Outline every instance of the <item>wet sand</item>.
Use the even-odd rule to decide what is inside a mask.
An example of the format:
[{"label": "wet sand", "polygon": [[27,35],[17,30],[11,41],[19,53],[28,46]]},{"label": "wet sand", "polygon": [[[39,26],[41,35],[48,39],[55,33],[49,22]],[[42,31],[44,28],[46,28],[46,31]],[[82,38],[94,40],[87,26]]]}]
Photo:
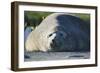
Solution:
[{"label": "wet sand", "polygon": [[27,58],[24,58],[24,61],[42,61],[55,60],[61,60],[74,59],[89,59],[90,57],[90,52],[28,52],[24,54],[28,56]]}]

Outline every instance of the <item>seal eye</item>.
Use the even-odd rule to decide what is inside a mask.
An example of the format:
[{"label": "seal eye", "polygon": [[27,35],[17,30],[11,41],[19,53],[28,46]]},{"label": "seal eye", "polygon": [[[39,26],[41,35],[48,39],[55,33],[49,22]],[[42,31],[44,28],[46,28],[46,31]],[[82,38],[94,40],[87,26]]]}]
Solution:
[{"label": "seal eye", "polygon": [[47,37],[50,37],[54,34],[51,34]]},{"label": "seal eye", "polygon": [[61,33],[58,35],[63,36],[63,34]]}]

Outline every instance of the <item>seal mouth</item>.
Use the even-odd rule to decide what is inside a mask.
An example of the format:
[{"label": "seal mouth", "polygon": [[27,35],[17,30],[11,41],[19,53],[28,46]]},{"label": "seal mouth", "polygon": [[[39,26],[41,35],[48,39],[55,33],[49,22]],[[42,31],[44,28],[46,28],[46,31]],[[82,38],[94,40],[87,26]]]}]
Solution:
[{"label": "seal mouth", "polygon": [[51,50],[52,51],[59,51],[61,49],[62,43],[61,41],[55,39],[54,38],[50,44]]}]

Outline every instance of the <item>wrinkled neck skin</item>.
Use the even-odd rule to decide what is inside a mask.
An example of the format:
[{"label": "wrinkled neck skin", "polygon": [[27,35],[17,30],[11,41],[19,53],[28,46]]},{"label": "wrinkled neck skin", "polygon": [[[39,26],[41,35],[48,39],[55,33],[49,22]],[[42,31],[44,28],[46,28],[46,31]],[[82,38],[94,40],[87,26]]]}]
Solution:
[{"label": "wrinkled neck skin", "polygon": [[[50,37],[49,38],[49,34],[53,34],[51,33],[55,32],[55,27],[49,28],[48,28],[47,32],[45,29],[41,29],[44,27],[41,28],[40,26],[36,26],[38,27],[33,31],[30,33],[28,39],[30,39],[26,41],[26,50],[29,51],[38,51],[36,50],[45,52],[51,49],[50,43],[52,43],[52,40],[55,38],[56,34],[54,34]],[[29,45],[27,45],[28,43]],[[41,24],[40,23],[40,25],[41,25]],[[31,44],[29,44],[29,43],[30,43]]]}]

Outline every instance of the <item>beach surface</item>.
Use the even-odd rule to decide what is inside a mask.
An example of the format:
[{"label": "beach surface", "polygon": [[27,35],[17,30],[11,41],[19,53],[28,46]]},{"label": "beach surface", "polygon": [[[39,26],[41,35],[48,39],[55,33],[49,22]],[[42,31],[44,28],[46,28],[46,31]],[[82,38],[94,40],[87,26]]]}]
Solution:
[{"label": "beach surface", "polygon": [[42,61],[55,60],[62,60],[75,59],[89,59],[90,57],[90,52],[28,52],[24,54],[28,56],[27,58],[24,58],[24,61],[28,62],[29,61]]}]

